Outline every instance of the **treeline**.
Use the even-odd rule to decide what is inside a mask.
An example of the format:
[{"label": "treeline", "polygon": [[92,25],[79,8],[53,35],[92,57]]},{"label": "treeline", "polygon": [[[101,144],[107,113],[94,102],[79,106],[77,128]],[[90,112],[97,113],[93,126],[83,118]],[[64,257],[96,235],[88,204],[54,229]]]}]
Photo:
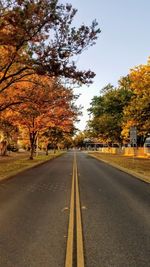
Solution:
[{"label": "treeline", "polygon": [[40,140],[47,144],[52,140],[56,144],[58,137],[64,138],[66,142],[74,130],[74,123],[76,120],[79,112],[75,104],[76,97],[71,89],[65,84],[90,84],[95,75],[92,71],[78,70],[75,61],[75,57],[82,53],[86,49],[94,44],[100,31],[95,19],[90,26],[82,25],[78,28],[71,26],[77,11],[69,4],[61,4],[56,0],[45,0],[41,1],[33,0],[25,0],[27,1],[18,0],[14,1],[10,0],[2,0],[0,3],[0,121],[1,143],[0,147],[1,151],[6,152],[6,144],[15,139],[20,135],[26,144],[28,142],[31,149],[31,159],[32,159],[38,136],[40,136]]},{"label": "treeline", "polygon": [[150,134],[150,60],[144,65],[140,65],[132,69],[126,77],[122,77],[118,82],[118,86],[114,87],[113,85],[109,84],[100,91],[100,95],[93,98],[89,109],[89,114],[91,114],[91,118],[88,122],[88,126],[87,127],[89,136],[98,138],[102,142],[112,143],[125,144],[130,142],[130,127],[134,125],[137,129],[137,145],[142,146],[144,142],[146,137]]}]

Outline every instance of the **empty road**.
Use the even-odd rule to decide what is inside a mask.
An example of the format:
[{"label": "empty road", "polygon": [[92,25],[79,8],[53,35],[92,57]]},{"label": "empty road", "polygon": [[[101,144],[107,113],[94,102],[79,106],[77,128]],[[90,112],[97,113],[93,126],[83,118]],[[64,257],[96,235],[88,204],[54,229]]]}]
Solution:
[{"label": "empty road", "polygon": [[0,267],[75,267],[78,263],[78,267],[150,267],[150,185],[143,182],[102,162],[92,158],[87,153],[70,151],[62,156],[39,166],[23,172],[8,180],[0,182]]}]

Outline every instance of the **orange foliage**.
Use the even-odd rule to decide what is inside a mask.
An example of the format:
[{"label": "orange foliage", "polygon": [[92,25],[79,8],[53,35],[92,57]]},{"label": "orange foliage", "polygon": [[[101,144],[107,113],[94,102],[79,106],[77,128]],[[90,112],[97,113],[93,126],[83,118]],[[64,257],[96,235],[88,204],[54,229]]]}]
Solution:
[{"label": "orange foliage", "polygon": [[[18,93],[17,98],[20,102],[19,106],[15,106],[5,113],[11,117],[11,121],[19,127],[22,127],[28,130],[30,142],[33,151],[35,146],[36,140],[38,135],[41,134],[49,128],[54,126],[62,129],[69,132],[73,128],[73,123],[77,116],[77,111],[74,107],[73,103],[74,97],[72,90],[65,88],[58,83],[55,78],[51,79],[47,77],[34,75],[31,77],[31,81],[18,82],[15,86]],[[14,88],[12,88],[12,96],[14,92]]]}]

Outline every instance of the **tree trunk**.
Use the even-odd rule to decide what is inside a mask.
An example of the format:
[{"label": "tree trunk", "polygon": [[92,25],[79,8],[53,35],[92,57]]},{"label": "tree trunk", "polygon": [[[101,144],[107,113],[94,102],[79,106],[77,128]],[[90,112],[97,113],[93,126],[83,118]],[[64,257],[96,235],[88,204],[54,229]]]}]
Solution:
[{"label": "tree trunk", "polygon": [[7,141],[3,140],[0,144],[1,155],[4,156],[6,156],[7,152]]},{"label": "tree trunk", "polygon": [[46,155],[48,155],[48,145],[46,145]]},{"label": "tree trunk", "polygon": [[31,149],[30,159],[33,160],[34,156],[34,146],[32,146]]},{"label": "tree trunk", "polygon": [[55,143],[54,148],[54,154],[55,154],[57,149],[57,145]]},{"label": "tree trunk", "polygon": [[35,149],[36,145],[36,142],[37,132],[30,132],[30,140],[31,150],[30,159],[33,160],[34,156]]}]

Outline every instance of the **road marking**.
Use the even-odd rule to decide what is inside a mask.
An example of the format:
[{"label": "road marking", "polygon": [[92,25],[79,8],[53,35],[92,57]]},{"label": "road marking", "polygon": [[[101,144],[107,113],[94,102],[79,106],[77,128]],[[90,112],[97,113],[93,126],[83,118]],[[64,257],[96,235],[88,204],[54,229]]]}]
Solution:
[{"label": "road marking", "polygon": [[[77,267],[84,267],[84,260],[83,241],[82,227],[81,216],[80,202],[79,189],[78,174],[77,163],[76,154],[74,153],[73,167],[72,184],[71,191],[70,210],[69,222],[68,233],[67,243],[66,256],[65,267],[73,267],[74,265],[74,257],[76,257],[77,261]],[[75,245],[74,239],[75,237],[76,243]],[[74,255],[75,251],[77,255]],[[74,236],[76,233],[76,237]],[[76,246],[74,249],[74,245]],[[76,223],[75,221],[76,218]],[[75,228],[76,225],[76,230]]]},{"label": "road marking", "polygon": [[61,212],[68,211],[70,209],[67,207],[65,207],[61,209]]},{"label": "road marking", "polygon": [[76,153],[75,156],[75,182],[76,188],[75,186],[76,196],[76,221],[77,243],[77,267],[84,267],[84,258],[83,243],[83,239],[82,226],[81,217],[80,200],[79,189],[78,172],[77,166]]},{"label": "road marking", "polygon": [[67,243],[66,256],[65,267],[72,267],[73,265],[73,245],[74,229],[74,208],[75,192],[75,176],[74,161],[73,163],[73,167],[72,184],[71,193],[70,210],[69,222],[68,233]]},{"label": "road marking", "polygon": [[87,207],[86,206],[82,206],[81,209],[83,210],[87,210]]}]

